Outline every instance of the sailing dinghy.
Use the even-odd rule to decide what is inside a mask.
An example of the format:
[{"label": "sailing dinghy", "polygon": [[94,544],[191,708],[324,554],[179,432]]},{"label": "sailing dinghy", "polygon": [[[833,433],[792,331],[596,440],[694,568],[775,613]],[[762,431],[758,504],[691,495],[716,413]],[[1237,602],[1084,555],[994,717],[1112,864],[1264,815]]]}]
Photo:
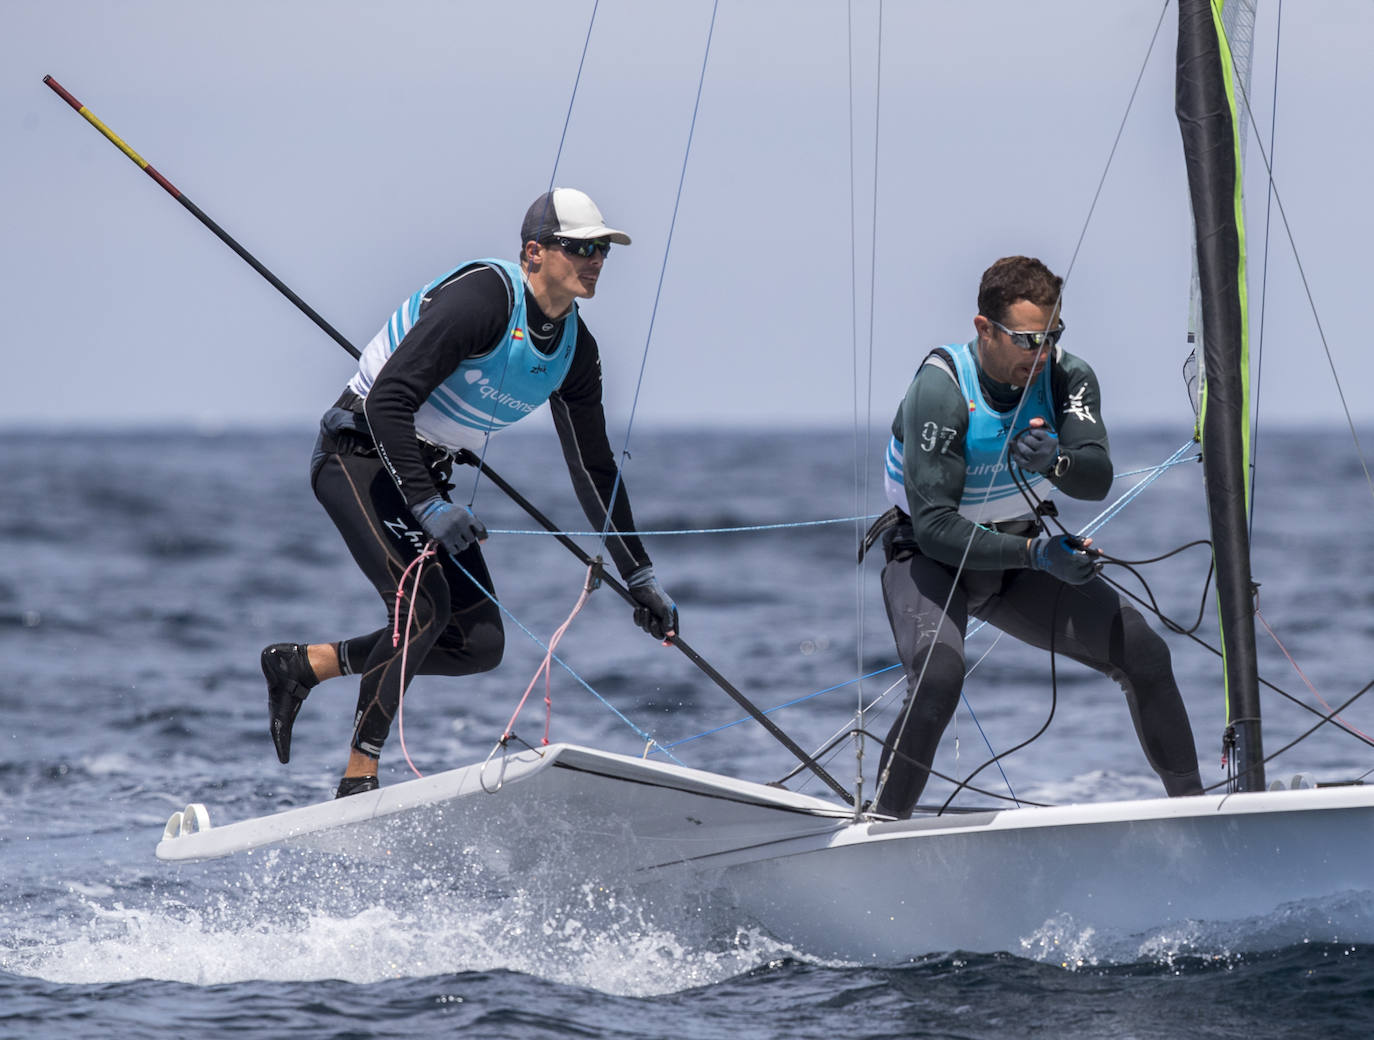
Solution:
[{"label": "sailing dinghy", "polygon": [[[215,827],[199,804],[173,815],[156,850],[160,859],[181,863],[290,847],[353,858],[403,861],[450,874],[478,859],[484,869],[513,878],[550,858],[575,863],[579,875],[649,887],[685,877],[804,954],[890,964],[941,949],[1018,950],[1050,921],[1127,934],[1188,922],[1250,919],[1292,904],[1374,892],[1374,787],[1355,783],[1322,786],[1303,776],[1266,786],[1246,515],[1249,402],[1238,96],[1228,32],[1237,10],[1253,21],[1253,3],[1180,0],[1176,104],[1185,152],[1196,235],[1204,382],[1200,435],[1218,586],[1232,779],[1228,791],[1192,797],[920,815],[908,821],[875,820],[841,801],[563,743],[521,752],[349,798]],[[1374,941],[1345,930],[1342,939]]]}]

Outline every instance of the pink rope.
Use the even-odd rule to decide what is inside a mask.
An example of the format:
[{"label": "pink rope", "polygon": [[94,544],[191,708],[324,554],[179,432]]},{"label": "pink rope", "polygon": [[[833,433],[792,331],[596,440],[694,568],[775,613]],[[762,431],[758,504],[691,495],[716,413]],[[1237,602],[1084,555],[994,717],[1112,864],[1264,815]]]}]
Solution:
[{"label": "pink rope", "polygon": [[414,575],[406,618],[406,631],[401,658],[401,691],[398,700],[398,711],[397,715],[398,733],[403,756],[417,778],[423,778],[423,774],[418,770],[409,756],[404,737],[403,707],[406,688],[406,667],[411,624],[423,561],[435,554],[434,543],[431,539],[420,553],[406,568],[398,582],[394,625],[392,637],[394,647],[401,643],[400,622],[400,609],[404,584],[413,567]]},{"label": "pink rope", "polygon": [[[1331,706],[1318,692],[1313,683],[1309,680],[1257,608],[1255,615],[1315,698],[1326,710],[1329,715],[1333,710]],[[1331,716],[1348,730],[1368,740],[1370,738],[1338,715]]]},{"label": "pink rope", "polygon": [[394,648],[400,644],[400,611],[405,581],[414,567],[415,577],[412,588],[411,609],[407,616],[407,640],[409,632],[409,624],[413,611],[413,603],[414,595],[418,588],[420,566],[425,559],[434,555],[434,541],[430,540],[425,546],[417,557],[406,567],[397,583],[397,589],[392,638]]},{"label": "pink rope", "polygon": [[569,616],[555,631],[549,642],[544,659],[529,683],[506,727],[501,738],[501,743],[506,742],[512,734],[514,724],[542,672],[545,679],[546,722],[542,745],[547,746],[550,742],[549,737],[551,721],[551,664],[554,651],[562,637],[587,601],[594,586],[594,575],[597,564],[588,567],[588,574],[581,595]]}]

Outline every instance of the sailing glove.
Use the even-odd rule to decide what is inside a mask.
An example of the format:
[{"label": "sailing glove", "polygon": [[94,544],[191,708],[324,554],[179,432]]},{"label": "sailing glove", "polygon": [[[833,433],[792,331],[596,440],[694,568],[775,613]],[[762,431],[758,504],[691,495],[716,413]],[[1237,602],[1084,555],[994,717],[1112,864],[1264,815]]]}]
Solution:
[{"label": "sailing glove", "polygon": [[634,613],[634,620],[637,625],[655,638],[666,642],[679,631],[678,611],[675,604],[668,596],[654,574],[652,565],[644,565],[633,572],[625,579],[628,589],[637,604]]},{"label": "sailing glove", "polygon": [[426,533],[452,555],[459,554],[475,542],[486,540],[487,531],[484,525],[467,507],[448,502],[437,494],[412,507],[412,512]]},{"label": "sailing glove", "polygon": [[1098,573],[1098,566],[1094,557],[1082,549],[1082,543],[1078,538],[1068,535],[1061,535],[1056,537],[1036,539],[1032,544],[1030,552],[1030,569],[1043,571],[1068,584],[1079,585],[1089,581]]},{"label": "sailing glove", "polygon": [[1013,461],[1024,471],[1045,474],[1054,466],[1058,455],[1059,444],[1057,434],[1043,427],[1032,427],[1017,435],[1010,444],[1009,453]]}]

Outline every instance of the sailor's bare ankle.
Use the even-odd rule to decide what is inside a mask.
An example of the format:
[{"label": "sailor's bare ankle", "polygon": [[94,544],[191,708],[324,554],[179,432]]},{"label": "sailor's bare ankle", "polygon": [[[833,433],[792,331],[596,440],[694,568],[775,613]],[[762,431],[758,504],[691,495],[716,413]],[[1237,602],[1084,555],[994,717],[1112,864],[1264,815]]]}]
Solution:
[{"label": "sailor's bare ankle", "polygon": [[312,670],[320,681],[340,676],[342,672],[338,655],[337,643],[323,643],[321,644],[310,644],[307,648],[307,653]]}]

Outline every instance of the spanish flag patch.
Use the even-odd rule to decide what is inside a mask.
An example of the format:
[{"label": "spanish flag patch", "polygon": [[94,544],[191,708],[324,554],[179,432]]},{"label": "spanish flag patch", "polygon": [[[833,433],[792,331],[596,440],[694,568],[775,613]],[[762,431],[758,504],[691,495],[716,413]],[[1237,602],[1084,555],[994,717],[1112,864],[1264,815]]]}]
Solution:
[{"label": "spanish flag patch", "polygon": [[512,333],[512,339],[516,341],[521,341],[526,337],[523,329],[516,327]]}]

